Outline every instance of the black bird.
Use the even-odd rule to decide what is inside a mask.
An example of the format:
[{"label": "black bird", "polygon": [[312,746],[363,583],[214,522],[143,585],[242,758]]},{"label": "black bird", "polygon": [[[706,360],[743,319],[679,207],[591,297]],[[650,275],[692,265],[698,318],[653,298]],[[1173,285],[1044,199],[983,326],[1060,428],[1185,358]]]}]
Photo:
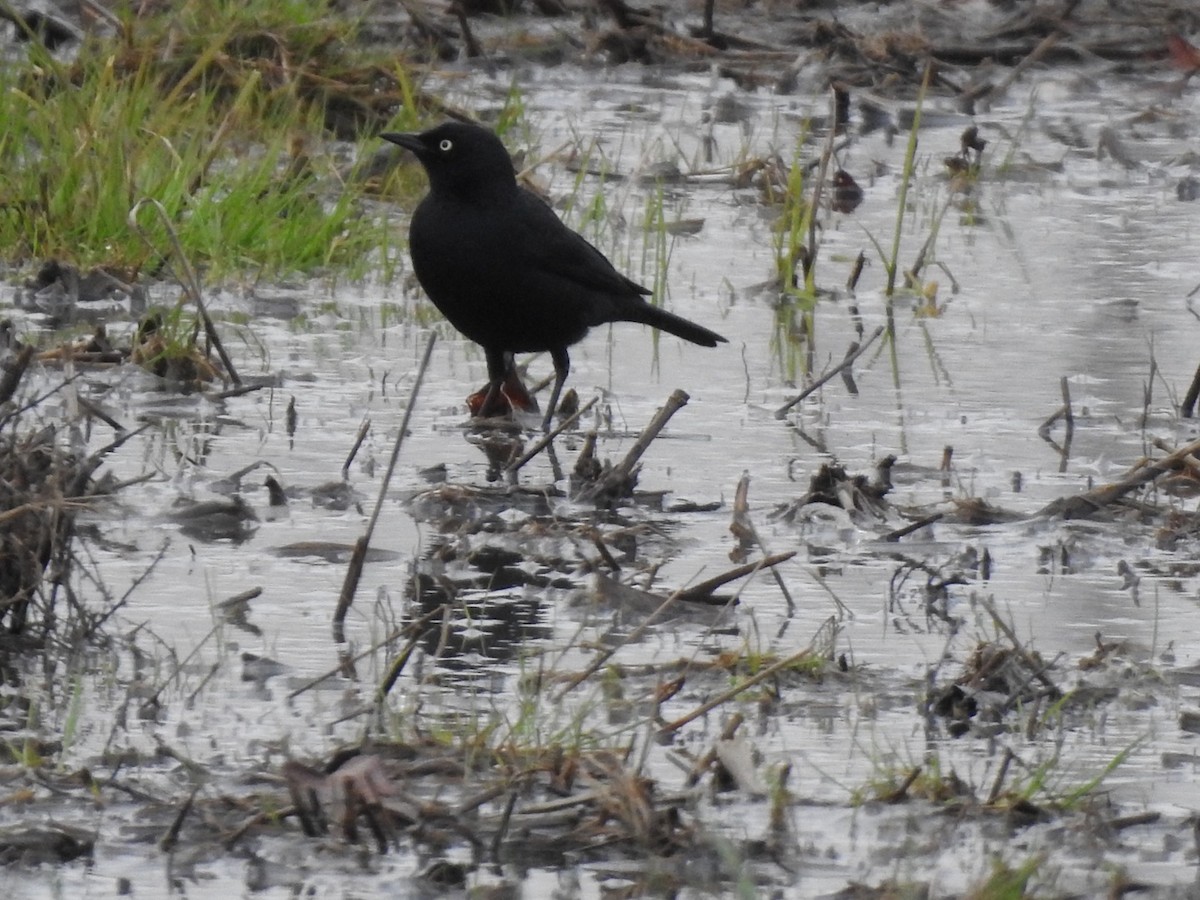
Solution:
[{"label": "black bird", "polygon": [[485,349],[490,384],[480,414],[493,414],[514,352],[549,351],[557,375],[542,429],[548,429],[569,370],[568,347],[582,339],[591,327],[624,320],[651,325],[697,344],[712,347],[727,340],[712,331],[646,303],[649,290],[619,273],[599,250],[562,223],[549,206],[536,195],[518,185],[510,157],[496,134],[482,126],[451,121],[422,133],[385,133],[380,136],[413,152],[428,174],[431,189],[412,215],[408,245],[416,276],[428,296],[456,329]]}]

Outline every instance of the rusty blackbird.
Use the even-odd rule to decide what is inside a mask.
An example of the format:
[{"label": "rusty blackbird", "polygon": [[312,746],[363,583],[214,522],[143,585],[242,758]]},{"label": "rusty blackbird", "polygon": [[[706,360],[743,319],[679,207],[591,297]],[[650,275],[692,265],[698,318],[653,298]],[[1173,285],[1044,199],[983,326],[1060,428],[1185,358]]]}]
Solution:
[{"label": "rusty blackbird", "polygon": [[644,298],[650,291],[619,273],[599,250],[564,224],[543,200],[517,183],[510,157],[495,133],[475,124],[448,122],[422,133],[385,133],[380,136],[413,152],[426,171],[431,188],[410,219],[409,249],[417,279],[434,304],[458,331],[484,348],[490,384],[479,414],[494,414],[514,352],[549,351],[556,375],[543,427],[547,431],[569,369],[568,347],[582,339],[592,326],[621,321],[648,324],[700,345],[712,347],[727,339],[710,330],[649,304]]}]

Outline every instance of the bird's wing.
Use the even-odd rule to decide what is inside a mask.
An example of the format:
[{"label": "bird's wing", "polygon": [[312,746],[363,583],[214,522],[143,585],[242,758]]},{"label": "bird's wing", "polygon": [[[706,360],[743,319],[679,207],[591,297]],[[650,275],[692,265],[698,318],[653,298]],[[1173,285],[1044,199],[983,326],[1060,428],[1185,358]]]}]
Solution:
[{"label": "bird's wing", "polygon": [[561,222],[557,215],[540,197],[525,189],[520,189],[518,202],[519,214],[511,219],[515,225],[519,221],[522,235],[514,235],[513,246],[519,248],[528,263],[543,271],[556,275],[590,289],[619,294],[635,294],[646,295],[652,292],[618,272],[606,257],[588,241]]}]

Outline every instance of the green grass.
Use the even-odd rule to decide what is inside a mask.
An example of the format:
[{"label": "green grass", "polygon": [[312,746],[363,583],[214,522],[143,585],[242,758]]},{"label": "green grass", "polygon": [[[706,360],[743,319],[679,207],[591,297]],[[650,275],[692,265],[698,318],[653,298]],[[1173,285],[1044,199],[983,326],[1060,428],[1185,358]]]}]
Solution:
[{"label": "green grass", "polygon": [[401,64],[350,63],[344,53],[354,25],[323,19],[314,4],[253,1],[244,4],[185,2],[172,17],[126,19],[119,39],[88,39],[69,67],[31,43],[26,61],[0,69],[0,250],[1,261],[20,267],[52,257],[82,266],[106,265],[131,277],[156,269],[169,252],[161,224],[147,222],[145,237],[127,220],[132,206],[145,197],[161,203],[192,263],[215,279],[326,275],[363,278],[383,265],[378,248],[391,245],[380,217],[364,215],[360,201],[367,183],[340,175],[331,135],[356,138],[389,124],[406,128],[420,118],[420,94]]},{"label": "green grass", "polygon": [[1018,900],[1030,896],[1030,882],[1038,875],[1046,860],[1041,854],[1032,856],[1015,867],[1002,859],[995,859],[992,864],[992,870],[988,877],[969,891],[966,896],[971,900]]},{"label": "green grass", "polygon": [[780,288],[780,300],[775,312],[775,326],[772,336],[772,351],[779,359],[784,377],[793,383],[811,371],[813,337],[815,329],[816,286],[815,261],[817,247],[808,245],[816,211],[806,196],[805,167],[799,152],[808,138],[806,129],[797,139],[795,155],[788,170],[786,187],[779,199],[781,208],[774,232],[776,275]]}]

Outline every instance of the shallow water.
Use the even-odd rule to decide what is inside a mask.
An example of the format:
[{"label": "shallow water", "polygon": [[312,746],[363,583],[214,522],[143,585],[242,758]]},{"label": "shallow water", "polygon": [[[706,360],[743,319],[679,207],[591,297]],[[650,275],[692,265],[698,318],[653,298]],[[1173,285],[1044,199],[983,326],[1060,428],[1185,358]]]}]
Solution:
[{"label": "shallow water", "polygon": [[[763,880],[796,897],[890,877],[932,880],[939,897],[962,892],[987,875],[997,846],[1016,861],[1065,844],[1055,822],[1023,830],[1017,848],[976,825],[961,829],[917,809],[848,805],[870,779],[920,763],[930,746],[918,708],[928,668],[997,633],[976,598],[989,598],[1021,639],[1048,659],[1062,653],[1060,683],[1091,677],[1071,670],[1102,638],[1130,642],[1129,668],[1172,652],[1174,668],[1200,663],[1200,577],[1172,570],[1195,554],[1156,550],[1152,527],[1031,520],[979,528],[937,524],[895,544],[877,539],[899,521],[872,529],[834,512],[788,523],[768,517],[775,506],[801,497],[820,464],[834,460],[859,473],[890,452],[899,456],[893,501],[927,512],[943,501],[976,497],[1023,515],[1123,473],[1159,436],[1176,445],[1197,435],[1173,410],[1197,365],[1197,322],[1185,298],[1195,283],[1195,208],[1174,198],[1200,101],[1187,97],[1132,125],[1131,119],[1160,98],[1156,87],[1095,72],[1092,91],[1048,75],[973,119],[988,142],[986,173],[970,201],[954,200],[941,223],[933,257],[954,277],[938,270],[940,315],[918,317],[912,297],[897,300],[896,370],[878,344],[855,364],[856,396],[836,378],[780,422],[773,411],[798,391],[774,342],[774,296],[753,289],[773,275],[771,223],[754,192],[697,179],[663,189],[670,215],[705,220],[701,231],[671,244],[668,308],[725,333],[731,344],[709,351],[628,324],[597,330],[572,352],[571,386],[606,409],[600,455],[616,459],[676,386],[692,398],[646,455],[639,486],[700,503],[723,500],[720,511],[632,516],[671,530],[660,586],[703,579],[730,567],[729,505],[741,474],[749,472],[751,515],[767,548],[800,552],[779,570],[797,605],[791,616],[772,577],[760,573],[742,591],[735,637],[692,624],[656,630],[616,660],[704,658],[719,648],[795,653],[843,603],[838,644],[860,677],[836,677],[783,698],[785,715],[764,716],[751,737],[767,764],[792,760],[798,875],[764,865]],[[90,379],[119,418],[155,423],[144,437],[111,459],[117,477],[158,476],[120,494],[121,515],[105,509],[88,516],[104,534],[94,553],[109,589],[121,594],[165,543],[162,559],[120,615],[162,641],[156,682],[199,647],[156,721],[132,723],[118,741],[147,751],[160,739],[233,779],[248,766],[322,754],[359,734],[355,719],[333,724],[366,703],[382,660],[363,662],[358,685],[344,681],[286,700],[286,694],[338,665],[329,623],[346,566],[277,551],[304,540],[353,544],[365,526],[362,511],[317,509],[304,496],[269,520],[260,468],[242,486],[263,517],[245,542],[192,540],[160,517],[179,496],[208,498],[215,480],[261,459],[286,487],[311,488],[336,478],[363,418],[373,426],[348,475],[369,515],[430,329],[413,312],[425,302],[401,285],[295,292],[303,317],[274,317],[250,296],[221,295],[218,310],[254,313],[255,347],[232,342],[245,373],[260,368],[278,377],[278,386],[212,406],[196,401],[168,410],[132,375]],[[706,76],[645,77],[643,69],[582,70],[563,67],[519,76],[543,151],[593,135],[609,170],[630,177],[663,160],[695,172],[776,151],[789,158],[797,135],[826,101],[737,93],[743,120],[713,125],[714,158],[703,162],[693,123],[733,86]],[[1195,688],[1150,690],[1131,673],[1124,701],[1065,721],[1060,736],[1023,747],[1028,767],[1062,753],[1056,776],[1075,786],[1099,775],[1120,750],[1135,748],[1105,783],[1118,814],[1151,809],[1164,815],[1147,840],[1131,833],[1116,864],[1164,890],[1191,882],[1190,815],[1199,802],[1195,764],[1164,768],[1163,753],[1194,751],[1177,713],[1197,701]],[[408,513],[404,499],[429,486],[421,471],[442,463],[452,484],[486,485],[486,459],[465,439],[463,397],[486,380],[482,354],[443,326],[372,546],[398,554],[399,561],[367,565],[348,624],[353,649],[364,649],[402,619],[411,564],[437,537]],[[817,285],[836,291],[815,308],[816,369],[838,362],[855,336],[854,304],[867,334],[885,321],[884,270],[870,242],[891,243],[905,135],[859,138],[840,158],[867,191],[860,209],[824,221]],[[604,184],[585,178],[569,220],[602,188],[611,219],[588,235],[630,274],[653,278],[640,223],[658,188],[632,177]],[[941,168],[969,120],[949,110],[922,134],[900,258],[910,264],[951,193]],[[400,682],[397,710],[417,696],[443,715],[509,716],[521,663],[480,660],[442,690]],[[87,872],[65,868],[44,894],[106,896],[122,876],[143,896],[163,888],[158,863],[110,845]],[[346,896],[412,875],[415,863],[399,854],[347,880],[348,860],[297,864],[295,880],[254,894],[285,897],[296,883],[315,896]],[[605,615],[516,589],[539,613],[538,648],[572,640],[585,620],[600,634]],[[999,760],[989,741],[937,739],[941,761],[985,796]],[[110,736],[111,684],[86,681],[86,726],[62,765],[86,764]],[[906,559],[970,579],[949,592],[948,613],[964,622],[957,636],[924,610],[923,572],[898,581]],[[249,895],[252,878],[239,860],[205,861],[185,882],[188,896]],[[1056,859],[1061,890],[1102,891],[1108,877],[1077,838]],[[755,836],[766,827],[762,808],[736,799],[702,799],[731,840]],[[1068,460],[1036,435],[1038,426],[1059,406],[1061,377],[1069,382],[1077,422]],[[249,616],[259,634],[216,623],[215,604],[258,585]],[[1114,127],[1144,162],[1131,170],[1094,152],[1101,127]],[[680,734],[678,746],[701,753],[720,729],[716,713]],[[285,669],[266,681],[242,680],[241,652],[272,658]],[[696,679],[663,712],[681,716],[720,688]],[[573,193],[575,175],[552,162],[536,170],[557,200]],[[509,75],[470,84],[475,109],[508,91]],[[840,288],[859,250],[871,260],[853,299]],[[525,872],[522,896],[543,896],[559,873]],[[569,892],[598,897],[606,867],[593,866]],[[994,564],[985,582],[961,555],[986,549]],[[659,753],[649,757],[650,773],[672,784],[680,775]],[[553,480],[544,456],[522,472],[527,485]],[[285,408],[294,396],[299,423],[294,439],[285,434]],[[1135,594],[1117,570],[1123,560],[1141,577]],[[1051,135],[1073,129],[1086,137],[1080,150]],[[951,478],[937,472],[945,446],[954,447]],[[10,872],[7,883],[35,893],[33,880]],[[118,681],[135,675],[124,658],[112,661]],[[558,452],[568,468],[576,452],[567,440]],[[587,663],[576,649],[564,668]]]}]

